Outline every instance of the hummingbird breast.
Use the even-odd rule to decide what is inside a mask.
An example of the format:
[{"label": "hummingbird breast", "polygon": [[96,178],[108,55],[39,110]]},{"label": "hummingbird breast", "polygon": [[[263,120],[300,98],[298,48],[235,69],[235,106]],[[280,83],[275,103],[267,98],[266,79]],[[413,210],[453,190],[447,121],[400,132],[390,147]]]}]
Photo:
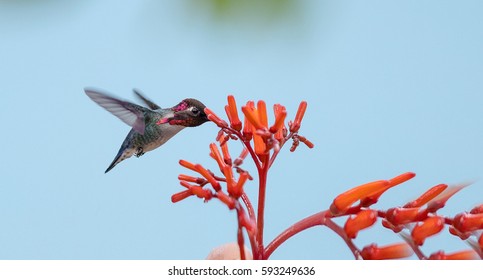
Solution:
[{"label": "hummingbird breast", "polygon": [[134,134],[133,136],[132,147],[136,149],[141,147],[144,153],[155,149],[167,142],[167,141],[184,128],[183,126],[174,125],[166,124],[157,125],[156,122],[151,122],[146,125],[144,134],[140,134],[134,130],[132,130],[129,132]]}]

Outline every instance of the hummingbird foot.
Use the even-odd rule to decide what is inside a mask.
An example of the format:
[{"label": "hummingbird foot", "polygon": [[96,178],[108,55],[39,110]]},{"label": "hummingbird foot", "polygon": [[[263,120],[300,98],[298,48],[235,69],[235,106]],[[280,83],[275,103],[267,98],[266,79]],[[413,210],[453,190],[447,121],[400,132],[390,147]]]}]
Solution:
[{"label": "hummingbird foot", "polygon": [[145,152],[144,152],[142,147],[138,147],[135,154],[136,157],[140,157],[140,156],[144,155]]}]

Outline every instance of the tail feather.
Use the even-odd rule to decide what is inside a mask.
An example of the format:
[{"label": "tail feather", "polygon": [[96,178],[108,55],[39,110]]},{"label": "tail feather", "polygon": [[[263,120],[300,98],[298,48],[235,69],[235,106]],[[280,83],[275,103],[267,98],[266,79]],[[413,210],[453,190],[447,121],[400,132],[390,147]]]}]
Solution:
[{"label": "tail feather", "polygon": [[124,159],[120,159],[123,153],[123,149],[121,148],[116,156],[112,162],[109,166],[105,171],[105,173],[109,172],[112,168],[114,168],[117,164],[123,160]]},{"label": "tail feather", "polygon": [[126,159],[132,156],[134,152],[134,149],[126,147],[129,146],[128,143],[123,143],[116,156],[112,162],[106,170],[105,173],[109,172],[112,168],[114,168],[117,164]]}]

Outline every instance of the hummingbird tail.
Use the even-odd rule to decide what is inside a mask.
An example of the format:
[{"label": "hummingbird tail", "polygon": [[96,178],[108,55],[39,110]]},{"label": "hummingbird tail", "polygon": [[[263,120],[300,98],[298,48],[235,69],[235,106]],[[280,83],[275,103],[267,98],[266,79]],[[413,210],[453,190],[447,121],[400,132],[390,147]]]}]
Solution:
[{"label": "hummingbird tail", "polygon": [[105,171],[106,174],[108,172],[117,165],[117,163],[121,162],[120,161],[119,159],[122,153],[121,152],[119,153],[118,154],[109,166]]},{"label": "hummingbird tail", "polygon": [[123,147],[121,147],[116,156],[112,162],[109,166],[105,171],[105,173],[109,172],[111,169],[115,167],[118,163],[131,156],[129,153],[129,150],[127,150]]},{"label": "hummingbird tail", "polygon": [[117,163],[117,159],[116,161],[117,158],[116,158],[105,171],[105,173],[109,172],[112,168],[114,168]]}]

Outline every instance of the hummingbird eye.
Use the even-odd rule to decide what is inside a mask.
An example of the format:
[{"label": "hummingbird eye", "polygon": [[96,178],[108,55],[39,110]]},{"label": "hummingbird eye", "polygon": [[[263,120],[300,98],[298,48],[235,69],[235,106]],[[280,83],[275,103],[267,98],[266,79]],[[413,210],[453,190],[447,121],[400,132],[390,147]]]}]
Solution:
[{"label": "hummingbird eye", "polygon": [[190,109],[193,114],[195,115],[199,115],[200,111],[197,107],[191,107]]}]

